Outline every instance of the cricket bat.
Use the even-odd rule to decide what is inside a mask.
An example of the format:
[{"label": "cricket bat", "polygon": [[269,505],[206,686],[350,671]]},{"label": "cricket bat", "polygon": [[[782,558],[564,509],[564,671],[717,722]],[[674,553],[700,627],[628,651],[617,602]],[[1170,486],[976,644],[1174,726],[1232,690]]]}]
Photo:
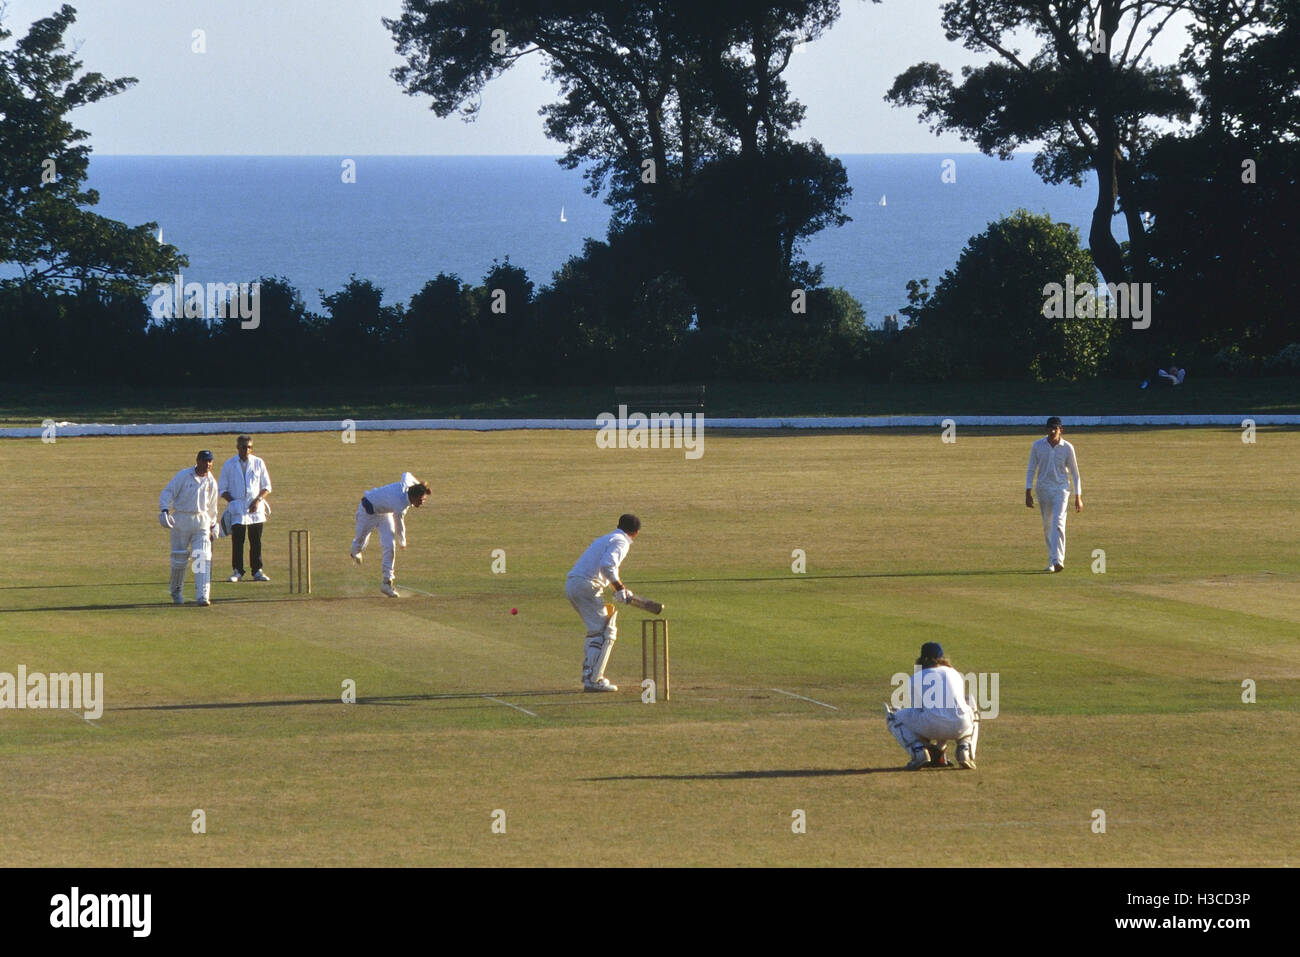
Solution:
[{"label": "cricket bat", "polygon": [[657,615],[661,614],[665,607],[663,603],[636,595],[629,596],[628,603],[633,606]]}]

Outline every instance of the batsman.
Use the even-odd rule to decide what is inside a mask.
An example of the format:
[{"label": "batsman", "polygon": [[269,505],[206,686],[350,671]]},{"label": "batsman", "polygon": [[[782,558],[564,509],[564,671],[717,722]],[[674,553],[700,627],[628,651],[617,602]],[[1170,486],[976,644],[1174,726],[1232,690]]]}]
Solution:
[{"label": "batsman", "polygon": [[584,690],[590,692],[618,692],[618,687],[609,681],[604,674],[617,634],[615,606],[604,601],[605,587],[613,587],[615,599],[626,603],[634,597],[621,579],[620,567],[641,527],[641,521],[634,514],[624,514],[619,517],[616,530],[595,539],[583,553],[569,573],[566,581],[565,594],[582,619],[586,628],[582,677]]}]

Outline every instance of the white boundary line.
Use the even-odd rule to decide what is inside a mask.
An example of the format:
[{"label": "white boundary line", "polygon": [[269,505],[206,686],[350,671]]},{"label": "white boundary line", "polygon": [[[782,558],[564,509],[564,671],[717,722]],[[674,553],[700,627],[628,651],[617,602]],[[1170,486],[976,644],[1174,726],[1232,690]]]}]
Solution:
[{"label": "white boundary line", "polygon": [[482,696],[487,700],[504,705],[515,710],[520,711],[532,717],[539,717],[537,714],[526,709],[488,695]]},{"label": "white boundary line", "polygon": [[823,707],[832,710],[836,711],[840,710],[836,707],[812,698],[774,688],[769,690],[791,697],[803,700]]},{"label": "white boundary line", "polygon": [[[702,413],[694,420],[696,428],[777,430],[786,429],[822,430],[827,429],[942,428],[948,420],[964,428],[1009,426],[1042,428],[1043,416],[1007,415],[907,415],[860,417],[707,418]],[[283,421],[111,424],[55,422],[55,439],[85,436],[250,434],[342,431],[342,420],[287,420]],[[595,418],[569,419],[524,418],[520,419],[423,419],[355,420],[355,431],[476,431],[543,430],[597,431],[602,425]],[[1300,414],[1184,414],[1163,414],[1065,415],[1067,429],[1120,426],[1223,426],[1240,429],[1242,421],[1249,418],[1259,425],[1300,425]],[[0,438],[41,438],[45,431],[41,426],[0,428]]]}]

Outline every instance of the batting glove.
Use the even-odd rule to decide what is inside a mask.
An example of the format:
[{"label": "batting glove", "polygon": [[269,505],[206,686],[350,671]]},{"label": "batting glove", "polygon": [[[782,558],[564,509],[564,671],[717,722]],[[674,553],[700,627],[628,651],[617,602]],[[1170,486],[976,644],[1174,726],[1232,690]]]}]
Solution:
[{"label": "batting glove", "polygon": [[625,588],[615,592],[614,596],[619,602],[627,603],[633,595],[630,589]]},{"label": "batting glove", "polygon": [[159,513],[159,522],[162,527],[169,529],[174,528],[175,522],[169,512],[164,510]]}]

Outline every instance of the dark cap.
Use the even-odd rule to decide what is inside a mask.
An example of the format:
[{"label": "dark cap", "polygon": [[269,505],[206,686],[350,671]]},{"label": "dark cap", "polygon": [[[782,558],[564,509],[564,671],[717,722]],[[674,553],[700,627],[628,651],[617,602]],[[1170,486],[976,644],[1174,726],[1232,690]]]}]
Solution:
[{"label": "dark cap", "polygon": [[944,653],[940,644],[936,642],[926,642],[921,646],[920,655],[921,658],[940,659],[944,657]]},{"label": "dark cap", "polygon": [[209,450],[200,450],[196,457],[196,463],[200,461],[214,461],[214,454]]}]

